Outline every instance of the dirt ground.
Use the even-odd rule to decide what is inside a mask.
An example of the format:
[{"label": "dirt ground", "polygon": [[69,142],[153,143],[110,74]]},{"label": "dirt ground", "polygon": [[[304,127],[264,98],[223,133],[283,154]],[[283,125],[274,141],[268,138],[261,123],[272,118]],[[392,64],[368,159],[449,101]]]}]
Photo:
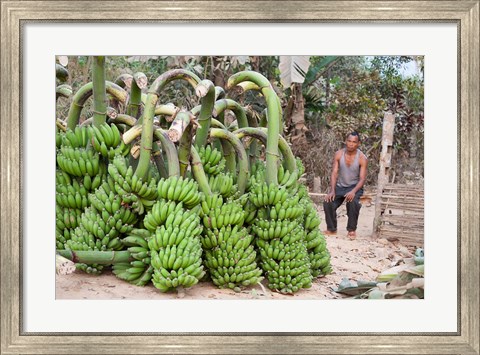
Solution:
[{"label": "dirt ground", "polygon": [[[404,258],[412,257],[414,250],[407,248],[396,242],[390,242],[384,239],[372,239],[372,232],[375,209],[374,204],[367,203],[361,208],[356,240],[348,240],[346,228],[347,218],[344,205],[338,209],[338,235],[327,237],[327,245],[330,252],[333,271],[330,275],[314,280],[310,289],[303,289],[293,295],[282,295],[259,285],[237,292],[219,289],[210,282],[201,282],[188,289],[164,294],[158,291],[151,283],[144,287],[133,286],[127,282],[117,279],[109,270],[98,276],[86,274],[78,271],[68,275],[56,275],[56,299],[193,299],[197,300],[228,299],[264,299],[268,300],[283,299],[337,299],[348,297],[334,291],[344,277],[353,280],[374,281],[378,274],[385,270],[398,264]],[[318,210],[322,220],[321,230],[326,229],[323,211],[319,205]]]}]

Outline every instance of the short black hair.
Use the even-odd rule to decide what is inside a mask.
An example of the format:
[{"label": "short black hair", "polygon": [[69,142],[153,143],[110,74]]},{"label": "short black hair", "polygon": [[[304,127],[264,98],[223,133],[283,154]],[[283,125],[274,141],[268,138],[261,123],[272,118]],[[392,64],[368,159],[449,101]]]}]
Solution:
[{"label": "short black hair", "polygon": [[349,136],[353,136],[356,137],[354,136],[358,137],[358,140],[360,143],[361,139],[359,133],[357,131],[353,131],[349,133],[346,137],[347,140]]}]

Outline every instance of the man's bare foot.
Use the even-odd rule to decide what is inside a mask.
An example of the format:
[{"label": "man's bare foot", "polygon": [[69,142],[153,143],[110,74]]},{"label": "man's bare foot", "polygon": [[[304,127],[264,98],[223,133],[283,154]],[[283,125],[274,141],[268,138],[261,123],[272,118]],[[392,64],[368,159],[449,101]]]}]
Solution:
[{"label": "man's bare foot", "polygon": [[326,230],[322,232],[324,233],[322,234],[327,235],[335,235],[338,233],[335,231]]},{"label": "man's bare foot", "polygon": [[349,238],[349,239],[353,240],[356,239],[356,232],[354,231],[349,231],[347,235]]}]

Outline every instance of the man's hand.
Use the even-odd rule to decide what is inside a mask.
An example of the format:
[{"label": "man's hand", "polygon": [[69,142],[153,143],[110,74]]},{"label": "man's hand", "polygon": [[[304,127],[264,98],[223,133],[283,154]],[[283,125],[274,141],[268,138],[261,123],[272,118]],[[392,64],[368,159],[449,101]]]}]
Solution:
[{"label": "man's hand", "polygon": [[355,192],[353,190],[344,195],[346,202],[350,202],[353,201],[353,200],[355,196]]},{"label": "man's hand", "polygon": [[335,192],[331,192],[325,196],[325,200],[323,201],[328,202],[332,202],[335,198]]}]

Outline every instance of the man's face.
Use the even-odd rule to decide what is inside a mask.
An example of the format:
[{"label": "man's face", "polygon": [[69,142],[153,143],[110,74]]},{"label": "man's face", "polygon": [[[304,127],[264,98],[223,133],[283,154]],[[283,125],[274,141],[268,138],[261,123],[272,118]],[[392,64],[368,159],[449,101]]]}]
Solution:
[{"label": "man's face", "polygon": [[349,135],[346,140],[346,145],[347,151],[352,152],[356,150],[359,146],[359,138],[360,137],[356,136]]}]

